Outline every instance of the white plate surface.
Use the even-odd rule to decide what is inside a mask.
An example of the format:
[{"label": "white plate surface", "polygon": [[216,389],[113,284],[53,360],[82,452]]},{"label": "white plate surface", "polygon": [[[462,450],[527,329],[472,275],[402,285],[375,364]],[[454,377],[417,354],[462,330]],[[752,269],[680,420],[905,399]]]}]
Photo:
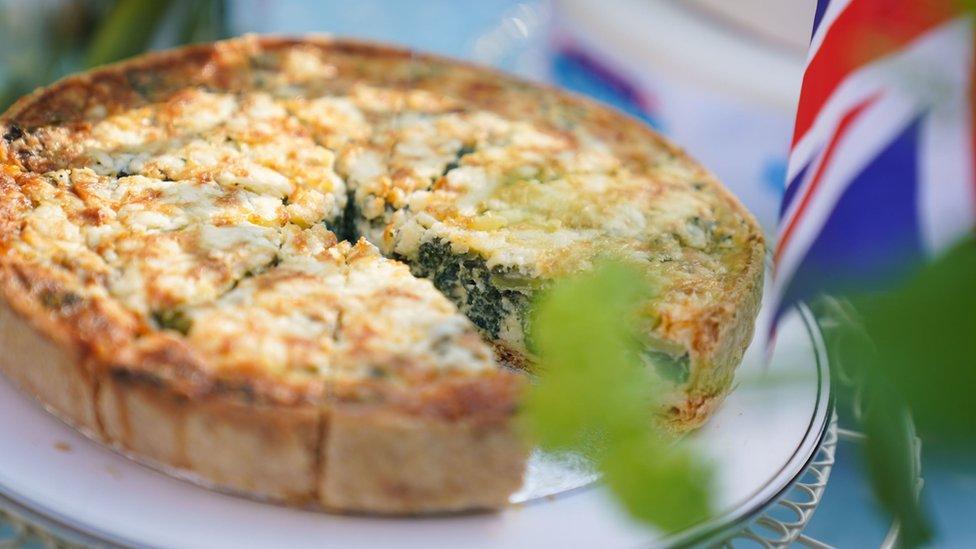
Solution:
[{"label": "white plate surface", "polygon": [[592,479],[575,467],[538,461],[519,500],[526,502],[499,513],[429,518],[396,519],[330,515],[291,509],[212,492],[143,467],[84,438],[43,411],[41,407],[0,378],[0,505],[14,506],[60,532],[125,545],[168,547],[404,547],[632,547],[691,540],[742,524],[777,497],[801,473],[818,446],[829,416],[826,364],[818,332],[812,328],[808,313],[796,310],[781,329],[770,367],[763,367],[761,344],[754,342],[738,374],[739,385],[708,424],[691,437],[718,472],[717,519],[673,538],[629,520],[598,483],[583,487]]}]

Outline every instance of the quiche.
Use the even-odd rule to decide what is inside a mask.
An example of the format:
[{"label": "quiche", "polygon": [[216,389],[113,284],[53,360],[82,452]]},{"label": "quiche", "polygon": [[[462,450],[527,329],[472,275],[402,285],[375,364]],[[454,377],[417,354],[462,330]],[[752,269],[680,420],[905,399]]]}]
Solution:
[{"label": "quiche", "polygon": [[639,265],[658,283],[654,298],[640,305],[645,360],[669,394],[658,414],[677,432],[700,426],[727,392],[752,332],[761,292],[764,246],[760,229],[745,209],[703,168],[643,124],[584,99],[463,63],[382,46],[325,38],[247,37],[142,56],[65,79],[18,101],[0,122],[0,369],[54,413],[88,435],[149,463],[220,488],[295,504],[352,512],[411,514],[497,508],[521,485],[527,453],[514,419],[533,359],[530,306],[535,296],[559,278],[588,269],[599,257],[614,257]]}]

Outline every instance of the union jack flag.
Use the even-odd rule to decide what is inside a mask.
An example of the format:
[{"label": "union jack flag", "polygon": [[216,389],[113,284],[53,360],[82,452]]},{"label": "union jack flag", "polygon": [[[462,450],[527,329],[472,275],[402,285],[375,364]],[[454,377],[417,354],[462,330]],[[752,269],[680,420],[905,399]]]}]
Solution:
[{"label": "union jack flag", "polygon": [[976,118],[974,83],[974,20],[955,0],[819,0],[799,103],[774,256],[773,300],[777,318],[794,303],[828,292],[851,290],[881,291],[976,227],[976,145],[972,136]]}]

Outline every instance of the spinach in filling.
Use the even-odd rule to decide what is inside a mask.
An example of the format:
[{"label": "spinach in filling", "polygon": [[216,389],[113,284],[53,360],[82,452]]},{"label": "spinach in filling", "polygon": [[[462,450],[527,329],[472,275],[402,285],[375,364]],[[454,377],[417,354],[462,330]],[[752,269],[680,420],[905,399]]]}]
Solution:
[{"label": "spinach in filling", "polygon": [[184,335],[188,334],[192,328],[192,319],[183,311],[179,309],[162,309],[151,312],[151,317],[156,326],[160,329],[171,330],[176,331]]},{"label": "spinach in filling", "polygon": [[442,175],[446,176],[451,171],[459,167],[462,158],[467,155],[475,152],[474,146],[464,145],[456,152],[455,159],[446,165]]},{"label": "spinach in filling", "polygon": [[[460,310],[491,340],[501,340],[516,348],[531,353],[533,349],[529,327],[531,303],[536,293],[547,286],[548,281],[530,277],[514,268],[497,266],[489,269],[484,258],[472,253],[455,254],[449,241],[437,238],[420,244],[416,258],[408,258],[393,254],[393,258],[405,262],[416,277],[429,279],[440,292],[453,301]],[[674,349],[663,350],[653,343],[645,342],[641,358],[646,366],[653,369],[661,378],[677,386],[687,383],[690,378],[690,359],[687,352]],[[350,191],[346,205],[339,218],[325,224],[342,240],[355,241],[383,224],[383,218],[366,220],[361,216],[354,191]],[[711,236],[714,226],[694,217],[691,221],[695,229],[693,236]],[[183,318],[156,318],[158,323],[169,329],[185,329]],[[457,159],[446,167],[445,173],[457,167],[462,157],[474,150],[463,146],[457,153]]]},{"label": "spinach in filling", "polygon": [[409,263],[414,274],[431,280],[437,289],[453,300],[464,313],[487,335],[494,339],[505,339],[514,344],[528,346],[522,341],[511,341],[512,334],[505,334],[504,327],[515,324],[520,332],[526,332],[531,294],[519,290],[500,287],[495,283],[509,273],[509,268],[488,268],[484,259],[472,254],[457,254],[452,251],[450,243],[437,239],[421,244],[417,259]]},{"label": "spinach in filling", "polygon": [[339,240],[347,240],[354,243],[358,238],[356,227],[356,221],[359,216],[359,210],[356,204],[354,192],[347,192],[347,200],[344,208],[337,218],[331,221],[327,220],[324,221],[326,228],[333,232]]},{"label": "spinach in filling", "polygon": [[[440,239],[421,243],[417,259],[408,262],[415,276],[431,279],[437,289],[454,301],[463,313],[482,330],[486,337],[496,340],[500,339],[519,348],[523,348],[531,353],[533,349],[529,334],[530,307],[535,293],[545,287],[545,281],[527,277],[514,269],[501,267],[489,268],[484,259],[473,254],[457,254],[452,251],[450,243]],[[690,377],[690,358],[687,351],[674,349],[661,350],[659,346],[645,340],[641,358],[647,367],[651,368],[663,379],[677,386],[687,383]]]}]

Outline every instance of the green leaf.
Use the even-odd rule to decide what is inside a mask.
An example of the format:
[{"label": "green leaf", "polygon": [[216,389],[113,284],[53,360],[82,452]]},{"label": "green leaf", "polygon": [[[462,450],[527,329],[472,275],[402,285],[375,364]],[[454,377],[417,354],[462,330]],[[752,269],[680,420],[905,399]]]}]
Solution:
[{"label": "green leaf", "polygon": [[649,295],[649,288],[643,278],[635,271],[618,264],[607,264],[594,272],[558,283],[541,299],[535,310],[532,336],[540,356],[538,384],[528,397],[527,406],[533,412],[528,416],[538,423],[536,430],[543,446],[552,449],[571,448],[608,429],[633,429],[633,417],[640,415],[647,420],[651,393],[646,375],[637,358],[639,349],[631,332],[634,317],[633,304]]},{"label": "green leaf", "polygon": [[871,402],[864,415],[865,445],[864,453],[869,477],[874,494],[883,509],[900,522],[901,547],[917,547],[931,540],[931,527],[916,495],[916,457],[914,448],[914,433],[911,428],[908,410],[883,380],[870,380],[868,398]]},{"label": "green leaf", "polygon": [[658,390],[640,357],[643,338],[638,335],[638,310],[653,294],[652,285],[637,267],[609,262],[598,265],[594,271],[556,283],[537,304],[532,324],[539,357],[539,380],[527,397],[523,418],[541,446],[550,450],[572,450],[591,457],[604,474],[606,484],[632,516],[672,532],[705,518],[710,508],[711,473],[687,448],[657,432],[653,417]]},{"label": "green leaf", "polygon": [[651,523],[671,532],[680,530],[703,520],[709,516],[713,474],[711,469],[705,466],[687,449],[680,446],[670,447],[660,439],[644,436],[618,441],[605,455],[599,464],[608,486],[635,518]]},{"label": "green leaf", "polygon": [[960,452],[971,452],[976,445],[976,400],[971,396],[976,382],[976,238],[970,236],[931,263],[922,267],[900,287],[884,293],[849,296],[848,301],[821,300],[820,314],[837,379],[844,377],[855,380],[864,402],[865,462],[875,497],[882,508],[901,524],[902,545],[909,547],[921,546],[932,538],[932,531],[924,509],[916,496],[916,470],[918,466],[911,417],[928,446],[945,446]]},{"label": "green leaf", "polygon": [[877,349],[875,359],[865,363],[873,376],[890,380],[894,390],[910,407],[920,430],[926,436],[945,443],[976,445],[976,400],[972,397],[976,383],[976,257],[976,238],[969,238],[926,267],[896,292],[856,298],[853,304],[861,311],[865,329]]}]

